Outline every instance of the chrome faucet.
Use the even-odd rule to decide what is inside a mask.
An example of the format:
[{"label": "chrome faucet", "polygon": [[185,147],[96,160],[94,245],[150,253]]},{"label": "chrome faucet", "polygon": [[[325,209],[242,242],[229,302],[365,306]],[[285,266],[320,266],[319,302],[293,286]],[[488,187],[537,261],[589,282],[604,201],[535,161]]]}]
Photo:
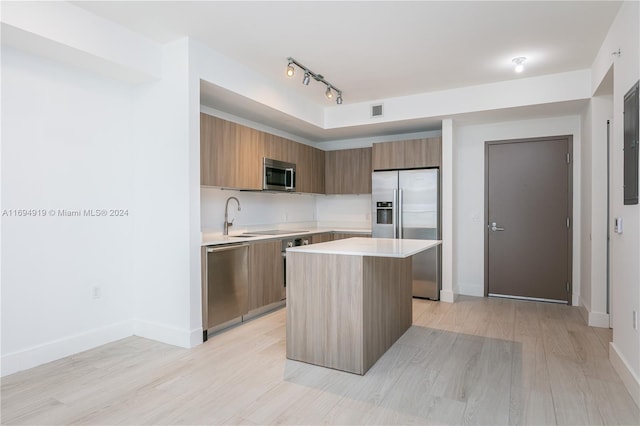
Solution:
[{"label": "chrome faucet", "polygon": [[238,199],[235,197],[231,196],[226,200],[225,211],[224,224],[224,228],[223,235],[228,235],[228,228],[233,225],[233,219],[230,223],[228,220],[228,211],[229,201],[233,199],[237,202],[238,209],[236,210],[241,211],[240,203]]}]

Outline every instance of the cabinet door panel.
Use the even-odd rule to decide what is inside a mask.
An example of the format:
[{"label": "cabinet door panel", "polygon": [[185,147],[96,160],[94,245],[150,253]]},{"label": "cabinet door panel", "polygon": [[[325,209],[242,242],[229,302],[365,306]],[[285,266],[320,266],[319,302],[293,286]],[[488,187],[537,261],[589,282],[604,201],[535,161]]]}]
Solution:
[{"label": "cabinet door panel", "polygon": [[234,174],[236,187],[246,189],[262,189],[262,163],[264,140],[262,132],[245,126],[237,125],[235,144],[236,154],[235,169]]},{"label": "cabinet door panel", "polygon": [[371,193],[371,148],[362,148],[360,149],[354,149],[331,151],[325,152],[325,190],[326,194],[364,194]]},{"label": "cabinet door panel", "polygon": [[283,296],[284,271],[281,253],[281,243],[279,239],[275,241],[270,241],[251,243],[249,250],[249,310],[256,309],[282,300]]},{"label": "cabinet door panel", "polygon": [[430,138],[426,139],[411,140],[403,142],[404,146],[404,168],[438,167],[440,166],[441,148],[440,138]]},{"label": "cabinet door panel", "polygon": [[372,147],[372,166],[373,170],[386,170],[403,168],[404,160],[404,146],[399,142],[386,142],[382,143],[374,143]]}]

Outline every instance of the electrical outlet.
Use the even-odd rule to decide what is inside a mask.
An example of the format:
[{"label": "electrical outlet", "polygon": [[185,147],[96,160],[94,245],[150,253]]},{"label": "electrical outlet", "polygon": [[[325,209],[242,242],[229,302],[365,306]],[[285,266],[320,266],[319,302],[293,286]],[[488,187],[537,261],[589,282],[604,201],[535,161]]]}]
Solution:
[{"label": "electrical outlet", "polygon": [[101,297],[101,288],[98,286],[93,286],[92,289],[92,298],[95,299],[100,299]]},{"label": "electrical outlet", "polygon": [[633,310],[633,326],[634,330],[638,330],[638,315],[636,310]]}]

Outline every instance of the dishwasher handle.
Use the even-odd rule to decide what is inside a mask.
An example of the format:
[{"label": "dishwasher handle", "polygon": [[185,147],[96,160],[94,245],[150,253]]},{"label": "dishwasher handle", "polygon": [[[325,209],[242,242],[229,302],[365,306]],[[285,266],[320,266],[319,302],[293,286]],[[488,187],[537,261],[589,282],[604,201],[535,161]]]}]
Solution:
[{"label": "dishwasher handle", "polygon": [[226,245],[218,247],[207,247],[207,253],[221,252],[224,251],[232,250],[243,247],[247,247],[250,245],[248,244],[234,244],[230,245]]}]

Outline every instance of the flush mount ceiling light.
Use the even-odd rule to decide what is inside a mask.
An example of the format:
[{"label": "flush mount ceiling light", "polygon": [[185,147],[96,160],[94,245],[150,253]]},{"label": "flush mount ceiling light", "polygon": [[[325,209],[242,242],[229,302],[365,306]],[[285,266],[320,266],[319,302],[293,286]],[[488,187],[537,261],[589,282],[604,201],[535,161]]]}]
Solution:
[{"label": "flush mount ceiling light", "polygon": [[523,72],[524,68],[524,62],[525,62],[527,58],[525,57],[517,57],[512,60],[512,61],[515,65],[515,72],[519,73]]},{"label": "flush mount ceiling light", "polygon": [[325,79],[321,74],[317,74],[312,71],[308,68],[304,66],[291,57],[287,58],[288,62],[286,73],[287,77],[293,77],[295,73],[295,69],[294,65],[298,67],[304,71],[304,76],[302,82],[304,85],[308,85],[312,77],[316,81],[326,85],[327,87],[325,92],[325,96],[329,99],[333,99],[334,96],[333,91],[337,93],[336,103],[340,105],[343,104],[342,91],[338,89]]}]

